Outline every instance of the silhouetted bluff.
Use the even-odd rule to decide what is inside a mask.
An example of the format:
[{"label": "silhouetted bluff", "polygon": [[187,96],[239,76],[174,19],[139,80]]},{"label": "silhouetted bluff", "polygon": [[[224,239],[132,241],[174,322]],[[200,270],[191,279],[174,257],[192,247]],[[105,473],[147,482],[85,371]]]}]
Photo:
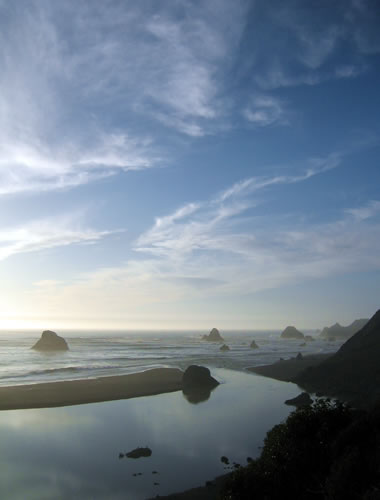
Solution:
[{"label": "silhouetted bluff", "polygon": [[298,330],[293,326],[287,326],[283,332],[282,332],[280,337],[286,339],[304,339],[304,334]]},{"label": "silhouetted bluff", "polygon": [[379,366],[380,354],[380,310],[378,310],[362,329],[345,342],[335,354],[319,365],[307,369],[295,377],[294,381],[301,386],[312,391],[318,391],[327,395],[337,396],[360,406],[368,406],[380,398],[380,370]]},{"label": "silhouetted bluff", "polygon": [[36,342],[32,349],[42,351],[65,351],[70,350],[65,339],[57,335],[55,332],[47,330],[42,332],[41,338]]},{"label": "silhouetted bluff", "polygon": [[333,338],[336,339],[347,339],[349,338],[363,328],[368,321],[368,317],[367,319],[358,319],[354,321],[348,326],[341,326],[338,322],[329,327],[324,327],[319,336],[322,338],[329,339]]},{"label": "silhouetted bluff", "polygon": [[209,341],[215,341],[220,342],[224,341],[224,340],[220,334],[218,329],[217,328],[213,328],[210,332],[209,335],[205,335],[201,338],[204,340]]}]

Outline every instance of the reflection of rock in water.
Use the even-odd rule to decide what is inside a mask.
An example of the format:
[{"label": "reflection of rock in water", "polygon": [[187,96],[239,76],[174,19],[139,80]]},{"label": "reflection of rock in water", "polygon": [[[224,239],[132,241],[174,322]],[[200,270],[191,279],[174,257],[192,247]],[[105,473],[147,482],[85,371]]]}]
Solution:
[{"label": "reflection of rock in water", "polygon": [[211,393],[214,388],[203,387],[199,388],[193,387],[194,388],[189,388],[183,389],[183,394],[185,398],[189,403],[196,404],[206,401],[210,398]]},{"label": "reflection of rock in water", "polygon": [[193,365],[188,367],[183,376],[182,383],[183,381],[183,394],[188,402],[195,404],[208,400],[212,391],[219,383],[212,377],[208,368],[200,366]]}]

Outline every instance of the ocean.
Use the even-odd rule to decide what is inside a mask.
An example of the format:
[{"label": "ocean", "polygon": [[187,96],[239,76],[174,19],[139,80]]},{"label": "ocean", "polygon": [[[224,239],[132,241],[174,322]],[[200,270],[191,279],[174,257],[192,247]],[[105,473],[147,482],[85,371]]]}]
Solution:
[{"label": "ocean", "polygon": [[[131,373],[159,367],[176,367],[183,369],[192,364],[199,364],[214,368],[225,368],[235,370],[243,370],[248,367],[272,363],[282,358],[286,359],[295,356],[299,352],[306,354],[336,351],[341,342],[328,342],[315,336],[315,341],[302,345],[304,341],[280,339],[280,331],[233,331],[225,331],[221,333],[230,350],[226,352],[220,352],[220,344],[201,340],[202,332],[156,332],[83,332],[79,334],[73,331],[57,332],[67,340],[70,350],[66,352],[50,353],[42,353],[30,349],[40,336],[40,332],[21,331],[15,332],[0,332],[0,386],[6,386],[66,380],[83,379]],[[254,339],[258,345],[259,349],[250,349],[250,343]]]}]

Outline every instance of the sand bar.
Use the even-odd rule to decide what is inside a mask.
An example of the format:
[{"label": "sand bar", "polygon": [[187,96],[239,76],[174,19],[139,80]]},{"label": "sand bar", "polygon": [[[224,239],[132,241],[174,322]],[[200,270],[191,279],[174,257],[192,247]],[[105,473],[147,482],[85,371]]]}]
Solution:
[{"label": "sand bar", "polygon": [[308,367],[316,366],[328,358],[333,355],[333,353],[325,354],[321,354],[305,355],[300,361],[293,358],[276,362],[272,364],[248,368],[248,370],[260,375],[276,379],[282,381],[291,381],[300,373]]},{"label": "sand bar", "polygon": [[5,387],[0,387],[0,410],[24,409],[66,406],[115,400],[152,395],[182,390],[182,371],[176,368],[158,368],[139,373],[80,380],[64,381]]}]

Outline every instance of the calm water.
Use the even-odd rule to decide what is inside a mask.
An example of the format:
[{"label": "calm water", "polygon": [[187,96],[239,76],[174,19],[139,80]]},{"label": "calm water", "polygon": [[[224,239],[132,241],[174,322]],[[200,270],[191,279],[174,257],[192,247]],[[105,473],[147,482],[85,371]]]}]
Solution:
[{"label": "calm water", "polygon": [[[223,367],[240,370],[250,366],[275,362],[281,357],[287,358],[295,355],[299,352],[305,353],[328,352],[336,351],[340,343],[329,343],[323,340],[317,340],[302,346],[302,341],[279,339],[280,332],[221,332],[231,350],[223,353],[219,351],[221,345],[200,340],[201,333],[185,332],[176,333],[156,332],[115,334],[108,332],[76,336],[71,331],[63,334],[69,343],[70,351],[56,354],[43,354],[30,349],[41,333],[14,332],[10,333],[2,332],[0,336],[0,385],[10,385],[94,377],[134,372],[156,367],[174,366],[184,368],[193,363],[203,364],[212,367]],[[250,343],[254,338],[260,348],[256,350],[250,349]]]},{"label": "calm water", "polygon": [[[246,456],[257,456],[266,431],[287,416],[292,409],[283,404],[284,400],[299,393],[297,386],[260,377],[256,375],[224,369],[212,369],[213,374],[223,383],[213,391],[209,400],[196,405],[188,403],[181,392],[119,401],[50,409],[6,411],[0,412],[0,498],[15,499],[128,499],[137,500],[201,485],[207,480],[225,472],[219,458],[224,455],[237,462],[246,463]],[[118,458],[119,452],[129,451],[138,446],[149,446],[153,452],[151,457],[136,459]],[[157,475],[152,474],[153,470],[159,471]],[[139,471],[143,475],[134,477]]]}]

